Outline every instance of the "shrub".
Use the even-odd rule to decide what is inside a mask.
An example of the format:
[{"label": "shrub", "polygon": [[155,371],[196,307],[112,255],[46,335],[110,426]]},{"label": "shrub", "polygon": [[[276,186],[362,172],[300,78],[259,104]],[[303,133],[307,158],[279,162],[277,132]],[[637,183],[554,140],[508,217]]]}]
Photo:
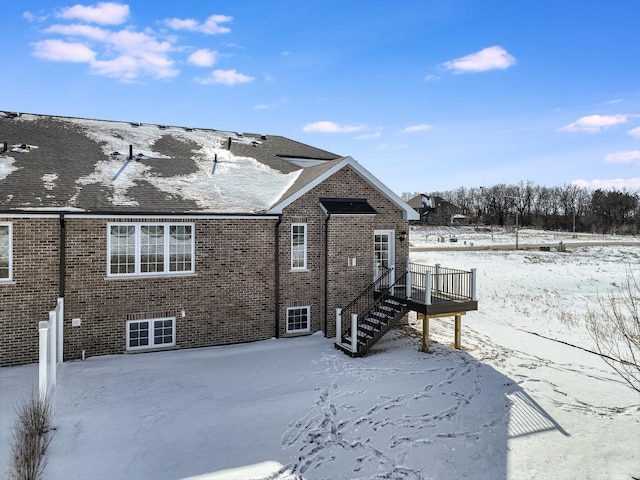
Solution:
[{"label": "shrub", "polygon": [[600,312],[591,311],[586,314],[586,326],[595,343],[598,352],[603,359],[608,364],[617,372],[619,376],[635,390],[640,392],[640,284],[629,266],[625,285],[620,288],[620,293],[610,292],[608,296],[600,299]]},{"label": "shrub", "polygon": [[44,478],[44,471],[46,464],[46,458],[47,450],[51,440],[51,421],[52,413],[50,397],[46,396],[42,397],[33,391],[28,398],[17,406],[17,416],[14,422],[11,440],[11,461],[8,473],[8,480],[39,480]]}]

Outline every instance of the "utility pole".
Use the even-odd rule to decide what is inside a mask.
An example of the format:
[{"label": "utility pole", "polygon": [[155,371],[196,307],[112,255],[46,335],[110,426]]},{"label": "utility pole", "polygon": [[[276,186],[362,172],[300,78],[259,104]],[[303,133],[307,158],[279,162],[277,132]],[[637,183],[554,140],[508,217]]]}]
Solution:
[{"label": "utility pole", "polygon": [[515,236],[515,249],[518,250],[519,248],[519,237],[518,239],[519,233],[519,202],[520,198],[519,197],[511,196],[503,196],[503,198],[508,198],[513,199],[515,204],[515,200],[518,200],[518,204],[516,207],[516,213],[515,217],[516,223],[515,227],[516,231]]}]

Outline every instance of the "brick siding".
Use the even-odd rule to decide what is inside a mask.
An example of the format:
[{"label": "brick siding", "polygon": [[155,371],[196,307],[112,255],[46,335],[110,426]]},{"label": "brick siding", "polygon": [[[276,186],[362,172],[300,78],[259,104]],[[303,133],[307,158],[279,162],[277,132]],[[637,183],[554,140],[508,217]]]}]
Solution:
[{"label": "brick siding", "polygon": [[[395,230],[396,235],[402,231],[409,231],[408,221],[404,220],[401,209],[349,167],[345,167],[303,196],[285,208],[280,232],[282,248],[280,254],[281,267],[280,298],[280,335],[286,335],[286,308],[297,305],[311,305],[311,331],[325,331],[326,336],[335,336],[335,308],[345,306],[373,281],[373,267],[374,257],[373,244],[374,230]],[[324,273],[326,215],[319,205],[322,197],[329,198],[365,198],[376,211],[376,215],[332,215],[328,223],[329,233],[327,286]],[[290,225],[299,221],[307,221],[308,272],[290,272]],[[401,268],[408,261],[408,239],[403,242],[395,241],[395,265]],[[356,256],[356,266],[350,268],[347,264],[349,256]],[[325,318],[325,288],[327,288],[327,309]]]},{"label": "brick siding", "polygon": [[[64,360],[80,359],[84,349],[86,356],[125,353],[127,319],[176,316],[176,348],[200,347],[263,340],[276,335],[275,302],[275,229],[278,218],[216,218],[210,219],[174,218],[78,218],[71,215],[66,218],[66,270],[65,281]],[[311,332],[324,331],[329,336],[335,336],[335,308],[344,306],[373,281],[373,233],[375,229],[409,230],[408,222],[402,218],[402,211],[348,166],[285,208],[280,225],[279,336],[286,336],[286,308],[296,306],[310,306]],[[13,224],[13,282],[0,284],[0,367],[36,362],[38,353],[38,322],[47,319],[59,293],[59,218],[0,218]],[[195,274],[188,275],[118,278],[107,278],[107,226],[109,222],[187,222],[195,224]],[[318,202],[321,197],[366,198],[376,211],[376,215],[345,216],[335,215],[329,219],[328,282],[325,286],[325,215]],[[307,222],[307,272],[291,271],[291,223]],[[408,243],[396,241],[396,266],[402,266],[408,257]],[[357,266],[347,266],[348,256],[357,256]],[[72,327],[73,318],[80,318],[81,326]],[[325,313],[325,287],[328,307]]]}]

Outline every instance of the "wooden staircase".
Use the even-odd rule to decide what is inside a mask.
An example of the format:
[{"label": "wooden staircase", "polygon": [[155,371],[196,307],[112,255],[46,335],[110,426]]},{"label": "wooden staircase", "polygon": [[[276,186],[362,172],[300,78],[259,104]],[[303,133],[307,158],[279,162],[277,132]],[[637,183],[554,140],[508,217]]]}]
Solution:
[{"label": "wooden staircase", "polygon": [[459,270],[408,263],[406,272],[394,281],[394,270],[377,267],[376,272],[377,279],[350,303],[345,307],[336,309],[336,348],[353,357],[365,356],[377,342],[410,311],[414,311],[426,318],[436,318],[444,316],[455,316],[458,328],[460,316],[469,311],[478,310],[478,304],[475,293],[476,275],[475,268],[468,272]]},{"label": "wooden staircase", "polygon": [[363,356],[393,327],[406,315],[409,310],[407,305],[386,296],[381,296],[370,311],[366,312],[357,322],[356,333],[356,352],[352,351],[353,339],[352,327],[348,328],[341,338],[341,342],[335,344],[336,348],[353,357],[359,357]]},{"label": "wooden staircase", "polygon": [[340,332],[337,336],[336,348],[353,357],[362,357],[394,326],[409,312],[409,305],[403,301],[403,294],[406,290],[405,275],[389,286],[392,271],[390,269],[360,294],[356,299],[343,309],[339,309],[336,328]]}]

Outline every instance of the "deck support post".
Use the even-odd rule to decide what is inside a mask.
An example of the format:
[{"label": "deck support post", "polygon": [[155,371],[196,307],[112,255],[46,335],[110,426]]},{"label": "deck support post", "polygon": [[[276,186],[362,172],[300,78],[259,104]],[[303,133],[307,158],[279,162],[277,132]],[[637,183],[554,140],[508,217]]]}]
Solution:
[{"label": "deck support post", "polygon": [[337,344],[342,343],[342,321],[341,323],[342,317],[342,309],[340,308],[336,308],[336,334],[335,343]]},{"label": "deck support post", "polygon": [[351,315],[351,350],[353,353],[357,353],[357,337],[358,333],[357,324],[357,319],[358,315],[354,313],[352,314]]},{"label": "deck support post", "polygon": [[426,314],[422,313],[423,319],[422,317],[423,325],[423,352],[427,353],[429,352],[430,340],[430,331],[429,318]]},{"label": "deck support post", "polygon": [[471,290],[470,294],[471,298],[473,301],[477,301],[476,294],[476,275],[477,269],[472,267],[471,272]]},{"label": "deck support post", "polygon": [[454,345],[455,349],[461,349],[461,315],[456,313],[455,318],[455,334]]}]

